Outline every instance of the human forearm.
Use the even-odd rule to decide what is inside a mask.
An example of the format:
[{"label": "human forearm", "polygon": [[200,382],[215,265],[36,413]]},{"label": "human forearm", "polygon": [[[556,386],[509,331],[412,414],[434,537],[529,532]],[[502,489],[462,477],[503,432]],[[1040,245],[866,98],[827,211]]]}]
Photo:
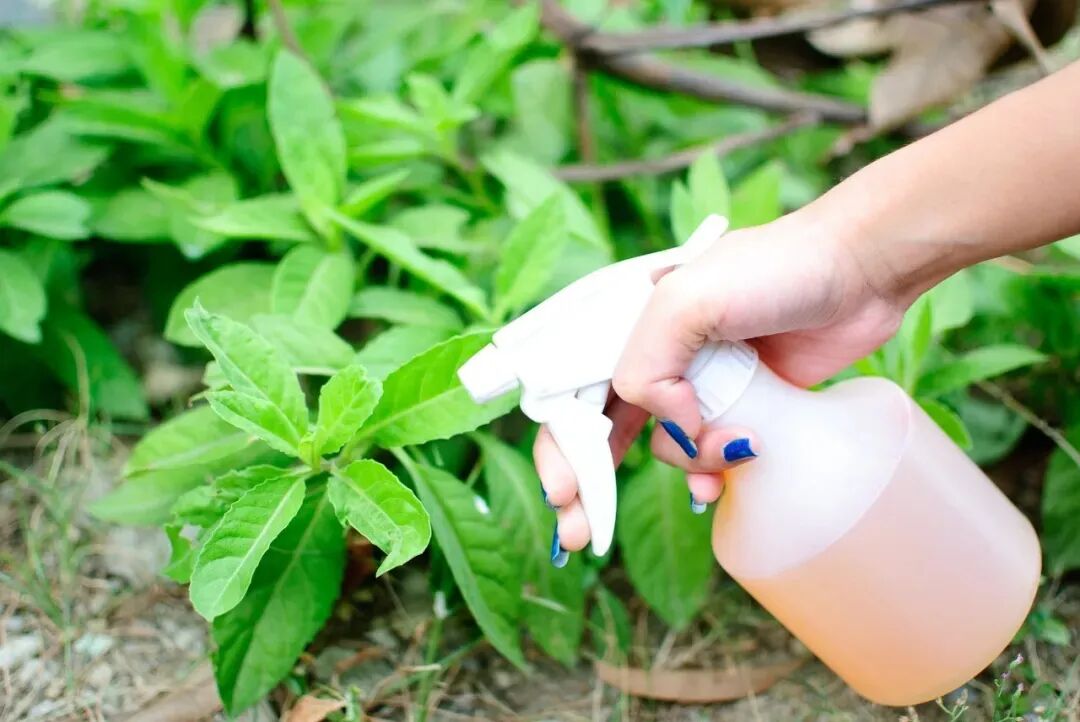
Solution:
[{"label": "human forearm", "polygon": [[962,267],[1008,253],[1031,248],[1080,232],[1080,63],[1074,63],[1051,77],[1015,93],[950,126],[877,161],[837,186],[805,210],[841,235],[875,290],[903,305],[911,302],[918,294]]}]

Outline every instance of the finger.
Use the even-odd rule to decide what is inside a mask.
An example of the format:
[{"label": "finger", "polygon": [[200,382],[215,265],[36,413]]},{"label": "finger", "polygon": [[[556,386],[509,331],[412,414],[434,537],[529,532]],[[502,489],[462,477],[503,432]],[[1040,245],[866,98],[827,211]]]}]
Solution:
[{"label": "finger", "polygon": [[651,440],[651,448],[654,455],[664,462],[691,472],[719,472],[736,465],[745,463],[757,457],[760,450],[760,444],[757,437],[747,429],[738,427],[716,427],[706,426],[695,440],[699,454],[693,458],[688,458],[679,445],[660,427],[654,429]]},{"label": "finger", "polygon": [[580,499],[576,498],[557,512],[557,538],[562,549],[569,551],[578,551],[585,548],[591,537],[587,520]]},{"label": "finger", "polygon": [[725,480],[722,473],[711,474],[707,473],[687,473],[687,481],[691,498],[691,508],[697,513],[701,513],[705,510],[700,508],[706,504],[715,502],[719,499],[723,491]]},{"label": "finger", "polygon": [[543,425],[537,435],[533,449],[534,463],[542,485],[541,492],[549,506],[560,507],[569,503],[577,495],[577,480],[572,468],[561,452],[547,427]]},{"label": "finger", "polygon": [[[542,486],[542,492],[550,506],[560,507],[570,502],[577,493],[577,482],[575,474],[546,427],[542,427],[536,438],[533,449],[534,461]],[[614,462],[617,467],[627,450],[640,433],[649,417],[648,412],[628,404],[617,398],[609,402],[605,414],[614,422],[609,441]]]},{"label": "finger", "polygon": [[634,406],[617,397],[613,397],[604,413],[613,421],[613,428],[609,438],[614,464],[618,467],[629,448],[638,437],[650,417],[649,412],[639,407]]},{"label": "finger", "polygon": [[687,457],[696,457],[697,450],[693,440],[700,432],[701,420],[694,388],[682,377],[696,354],[708,339],[709,324],[706,312],[710,290],[702,284],[702,274],[694,272],[692,267],[682,267],[660,278],[633,331],[615,371],[613,385],[620,398],[655,415],[664,429],[671,435]]}]

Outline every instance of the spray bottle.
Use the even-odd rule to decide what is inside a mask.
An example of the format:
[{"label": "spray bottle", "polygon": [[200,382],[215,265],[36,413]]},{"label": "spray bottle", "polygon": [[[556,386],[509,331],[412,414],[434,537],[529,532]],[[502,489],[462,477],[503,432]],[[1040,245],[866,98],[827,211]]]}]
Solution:
[{"label": "spray bottle", "polygon": [[[714,517],[712,547],[721,567],[858,693],[883,705],[910,705],[934,699],[972,679],[1006,647],[1029,612],[1039,580],[1041,557],[1037,536],[1026,518],[900,387],[885,378],[857,377],[814,393],[791,385],[761,363],[751,345],[725,341],[704,346],[685,374],[695,389],[703,421],[752,428],[759,438],[760,458],[729,471]],[[712,215],[679,247],[613,264],[582,278],[494,334],[492,342],[460,368],[459,378],[479,403],[521,386],[521,409],[531,420],[546,424],[576,475],[595,554],[605,554],[613,538],[616,503],[615,468],[607,441],[612,425],[603,413],[616,363],[653,289],[653,271],[687,263],[716,241],[728,227],[725,219]]]}]

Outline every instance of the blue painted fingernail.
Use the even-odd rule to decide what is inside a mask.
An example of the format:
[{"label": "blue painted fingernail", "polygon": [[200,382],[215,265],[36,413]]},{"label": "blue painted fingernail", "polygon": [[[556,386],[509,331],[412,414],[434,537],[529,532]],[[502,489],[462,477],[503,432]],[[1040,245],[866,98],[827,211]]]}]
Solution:
[{"label": "blue painted fingernail", "polygon": [[750,439],[743,437],[732,440],[723,447],[723,455],[726,462],[734,462],[758,456],[751,447]]},{"label": "blue painted fingernail", "polygon": [[694,443],[680,426],[671,420],[661,420],[660,424],[670,436],[691,459],[696,458],[698,452]]},{"label": "blue painted fingernail", "polygon": [[545,489],[541,485],[541,491],[543,500],[545,504],[550,510],[554,511],[560,508],[549,501],[548,495]]},{"label": "blue painted fingernail", "polygon": [[698,515],[703,514],[707,508],[707,504],[702,502],[698,502],[694,497],[692,493],[690,493],[690,507],[693,514]]},{"label": "blue painted fingernail", "polygon": [[558,526],[556,522],[553,534],[551,548],[551,564],[556,568],[561,568],[565,567],[569,560],[570,553],[561,547],[558,531]]}]

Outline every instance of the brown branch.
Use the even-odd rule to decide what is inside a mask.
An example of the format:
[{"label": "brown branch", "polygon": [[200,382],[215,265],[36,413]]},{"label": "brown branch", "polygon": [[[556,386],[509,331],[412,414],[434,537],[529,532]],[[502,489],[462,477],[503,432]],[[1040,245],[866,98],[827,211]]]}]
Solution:
[{"label": "brown branch", "polygon": [[581,38],[577,47],[586,52],[608,55],[670,49],[702,48],[802,33],[833,26],[852,20],[878,17],[901,12],[911,12],[939,5],[976,1],[972,0],[896,0],[883,5],[859,8],[850,6],[825,12],[791,13],[778,17],[713,23],[690,28],[676,27],[660,27],[643,31],[623,33],[593,32]]},{"label": "brown branch", "polygon": [[761,88],[751,87],[717,76],[687,69],[661,61],[646,55],[604,55],[583,50],[581,44],[585,38],[593,33],[591,26],[579,21],[564,10],[556,0],[542,0],[542,24],[575,52],[576,61],[589,63],[598,69],[641,86],[667,92],[675,92],[704,100],[733,102],[773,111],[789,113],[807,111],[815,113],[825,120],[846,123],[860,123],[866,120],[866,110],[855,104],[823,96],[776,88]]},{"label": "brown branch", "polygon": [[572,72],[573,94],[573,106],[579,155],[587,163],[595,162],[596,156],[595,147],[589,125],[590,118],[588,92],[588,77],[587,72],[582,66],[576,57]]},{"label": "brown branch", "polygon": [[274,24],[283,43],[288,49],[303,59],[308,60],[307,56],[300,45],[296,35],[289,22],[281,0],[267,0],[271,10]]},{"label": "brown branch", "polygon": [[632,176],[664,174],[687,167],[703,154],[710,153],[722,157],[736,150],[777,139],[819,121],[818,116],[812,113],[801,113],[792,116],[782,123],[763,130],[732,135],[718,141],[685,149],[659,158],[619,162],[601,165],[585,164],[566,165],[555,169],[555,175],[562,180],[573,182],[587,182],[610,181]]}]

